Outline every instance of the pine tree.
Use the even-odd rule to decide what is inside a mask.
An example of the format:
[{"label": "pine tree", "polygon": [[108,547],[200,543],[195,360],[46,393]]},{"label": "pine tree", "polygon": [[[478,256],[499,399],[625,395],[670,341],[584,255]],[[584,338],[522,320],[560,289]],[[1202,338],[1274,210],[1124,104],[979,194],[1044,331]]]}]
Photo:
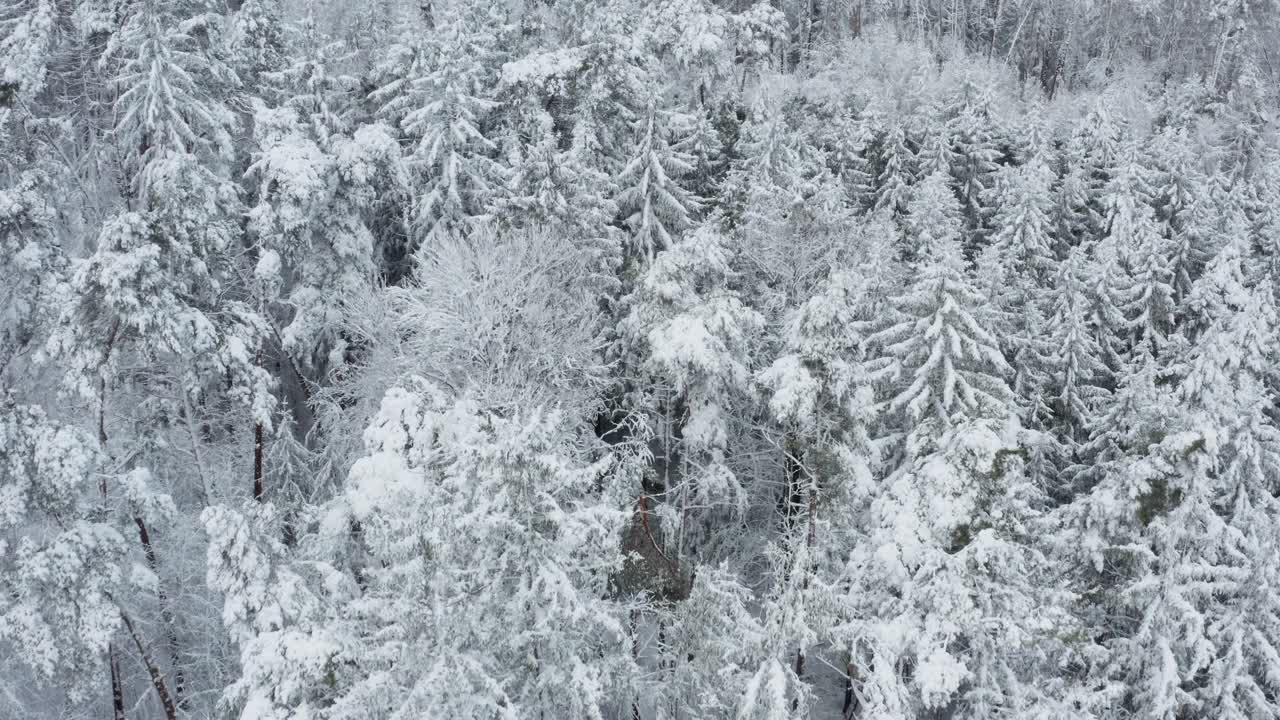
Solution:
[{"label": "pine tree", "polygon": [[295,110],[319,142],[325,143],[333,133],[351,133],[356,109],[355,97],[358,79],[342,72],[342,62],[347,49],[341,42],[331,40],[320,32],[315,16],[309,15],[291,29],[297,38],[288,57],[280,59],[262,79],[278,96],[280,105]]},{"label": "pine tree", "polygon": [[1149,154],[1158,165],[1152,189],[1157,221],[1168,241],[1173,254],[1169,258],[1175,302],[1184,299],[1212,255],[1213,218],[1217,199],[1213,187],[1200,168],[1183,131],[1161,132],[1153,141]]},{"label": "pine tree", "polygon": [[1090,302],[1084,276],[1085,263],[1083,250],[1075,248],[1060,266],[1052,294],[1051,332],[1048,343],[1051,353],[1049,357],[1046,400],[1054,412],[1050,422],[1062,440],[1072,444],[1086,441],[1088,431],[1094,425],[1111,376],[1102,349],[1089,322]]},{"label": "pine tree", "polygon": [[1069,594],[1048,589],[1059,583],[1040,543],[1044,525],[1038,509],[1044,502],[1022,471],[1020,440],[1016,422],[958,414],[945,429],[914,433],[905,452],[907,461],[885,479],[869,507],[864,538],[851,546],[848,568],[847,622],[841,629],[850,652],[854,690],[869,716],[927,718],[942,713],[979,716],[1008,714],[1052,717],[1069,711],[1070,682],[1045,683],[1037,678],[1069,655],[1058,634],[1074,625],[1066,611],[1072,599]]},{"label": "pine tree", "polygon": [[720,81],[727,79],[729,72],[726,49],[729,41],[729,18],[725,9],[703,0],[662,0],[656,3],[640,3],[641,11],[639,33],[644,38],[654,58],[669,61],[675,70],[687,73],[687,86],[696,89],[699,105],[706,102],[708,92]]},{"label": "pine tree", "polygon": [[770,717],[767,713],[789,711],[798,691],[805,691],[789,664],[778,658],[789,649],[779,644],[771,647],[768,629],[752,610],[755,600],[740,576],[722,565],[701,568],[686,598],[666,612],[660,620],[668,630],[663,634],[671,639],[655,649],[672,666],[660,669],[655,680],[641,679],[641,690],[649,690],[641,697],[653,697],[653,717],[668,718],[686,712],[697,716],[710,717],[741,713],[751,717]]},{"label": "pine tree", "polygon": [[232,49],[239,64],[239,75],[252,86],[258,85],[259,75],[275,71],[284,63],[284,29],[278,0],[244,0],[236,12],[233,22],[231,42]]},{"label": "pine tree", "polygon": [[998,228],[992,237],[992,243],[997,249],[1010,280],[1033,289],[1045,288],[1057,265],[1052,246],[1053,239],[1048,202],[1053,175],[1037,158],[1005,173],[999,186],[999,200],[993,225]]},{"label": "pine tree", "polygon": [[[572,42],[581,44],[579,60],[581,69],[574,79],[573,107],[571,111],[573,143],[587,164],[615,179],[633,158],[628,149],[635,146],[636,129],[644,127],[645,116],[659,94],[660,85],[654,77],[658,69],[633,51],[634,33],[645,5],[621,0],[613,3],[586,3],[567,9],[577,15],[573,27],[580,27]],[[658,109],[669,109],[665,104]]]},{"label": "pine tree", "polygon": [[[678,440],[665,450],[679,462],[669,467],[675,481],[665,489],[668,500],[680,514],[682,526],[678,536],[694,550],[716,526],[712,518],[741,513],[746,501],[742,482],[729,466],[728,445],[734,408],[745,407],[753,391],[750,347],[763,322],[759,314],[745,305],[730,288],[732,274],[726,242],[713,225],[704,225],[654,260],[633,296],[627,300],[629,312],[620,325],[619,332],[635,363],[659,386],[656,394],[663,399],[649,411],[672,419]],[[682,557],[685,547],[674,547],[676,558]]]},{"label": "pine tree", "polygon": [[743,160],[730,176],[743,195],[741,218],[735,223],[742,268],[741,282],[753,298],[752,307],[760,311],[771,325],[781,325],[785,314],[806,300],[828,274],[831,266],[849,246],[848,239],[857,225],[852,209],[847,205],[843,186],[827,167],[821,149],[800,138],[784,138],[782,129],[773,125],[760,129],[762,137],[757,138],[753,127],[743,144]]},{"label": "pine tree", "polygon": [[[866,325],[858,317],[864,301],[852,271],[839,271],[830,276],[815,295],[794,312],[787,325],[782,354],[761,376],[761,382],[772,390],[770,408],[780,422],[792,427],[812,445],[837,454],[836,463],[851,462],[854,475],[865,478],[870,464],[871,444],[866,436],[872,399],[862,366],[863,344],[858,331]],[[866,456],[859,461],[858,453]]]},{"label": "pine tree", "polygon": [[739,156],[730,169],[723,189],[727,206],[723,215],[727,225],[750,224],[753,219],[776,222],[776,206],[782,201],[769,194],[782,192],[796,176],[792,169],[800,160],[796,140],[788,136],[787,128],[776,109],[763,107],[741,126],[737,148]]},{"label": "pine tree", "polygon": [[822,554],[818,543],[834,539],[818,528],[828,524],[817,517],[815,509],[807,523],[799,526],[765,553],[772,566],[773,587],[762,603],[759,638],[752,677],[744,684],[743,695],[737,706],[738,717],[769,720],[807,715],[816,704],[812,685],[805,680],[808,669],[808,652],[829,634],[837,604],[836,583],[829,581],[836,576],[823,571],[819,578],[816,568]]},{"label": "pine tree", "polygon": [[378,192],[398,189],[402,175],[399,149],[389,129],[375,124],[366,125],[350,137],[328,126],[318,133],[315,123],[305,123],[291,106],[273,110],[260,106],[254,120],[257,150],[246,176],[257,184],[258,203],[249,210],[248,228],[257,241],[256,281],[265,285],[265,301],[281,301],[288,306],[290,319],[279,331],[283,349],[304,366],[322,368],[339,364],[327,360],[331,352],[341,356],[345,342],[337,335],[342,300],[371,289],[380,259],[372,219]]},{"label": "pine tree", "polygon": [[1059,159],[1059,177],[1053,189],[1053,215],[1054,223],[1055,255],[1064,256],[1067,250],[1099,239],[1096,219],[1093,215],[1090,204],[1092,200],[1090,181],[1084,168],[1074,162],[1071,156]]},{"label": "pine tree", "polygon": [[613,307],[621,288],[619,275],[624,258],[624,241],[621,230],[611,224],[618,214],[618,207],[609,193],[614,181],[590,162],[585,151],[575,143],[562,150],[560,137],[554,127],[555,119],[539,109],[530,113],[528,139],[521,139],[518,159],[513,162],[510,182],[502,200],[496,204],[499,223],[519,229],[548,228],[567,235],[587,261],[583,265],[589,274],[587,281],[598,295],[602,307]]},{"label": "pine tree", "polygon": [[910,187],[915,180],[914,153],[910,147],[906,131],[901,123],[891,123],[879,139],[877,186],[875,208],[879,210],[890,210],[896,213],[906,213],[910,194]]},{"label": "pine tree", "polygon": [[4,289],[0,291],[0,301],[5,309],[0,317],[0,372],[8,368],[11,361],[36,338],[35,332],[50,301],[55,282],[66,271],[66,257],[55,237],[54,215],[46,197],[51,188],[48,180],[35,173],[24,173],[12,187],[0,190],[0,261],[0,277],[4,278]]},{"label": "pine tree", "polygon": [[1174,312],[1173,272],[1169,263],[1168,243],[1156,224],[1155,214],[1151,204],[1151,190],[1138,148],[1131,144],[1122,155],[1106,189],[1105,204],[1108,209],[1108,242],[1114,246],[1129,269],[1129,278],[1120,289],[1119,310],[1126,317],[1130,347],[1144,342],[1157,352],[1173,328]]},{"label": "pine tree", "polygon": [[[101,226],[93,254],[76,265],[71,275],[69,301],[59,309],[59,320],[46,345],[48,353],[62,362],[69,384],[97,405],[99,435],[105,435],[105,404],[127,356],[140,359],[157,383],[173,383],[182,404],[199,396],[206,386],[223,384],[214,397],[227,398],[250,412],[258,422],[270,424],[272,378],[253,360],[258,341],[266,332],[261,316],[245,302],[221,297],[223,284],[239,272],[230,250],[236,239],[239,208],[228,175],[230,110],[214,92],[220,88],[211,79],[221,72],[217,59],[198,51],[197,39],[186,32],[183,18],[165,12],[181,10],[143,0],[108,46],[108,56],[120,63],[118,116],[111,136],[127,173],[126,206]],[[166,364],[163,358],[180,358],[181,362]]]},{"label": "pine tree", "polygon": [[1261,667],[1271,661],[1277,614],[1271,601],[1257,596],[1255,588],[1269,584],[1276,570],[1267,547],[1276,485],[1280,434],[1262,409],[1267,403],[1263,376],[1270,372],[1271,346],[1265,341],[1276,318],[1272,288],[1242,286],[1242,255],[1238,244],[1217,257],[1195,290],[1209,306],[1210,325],[1191,343],[1187,358],[1162,374],[1178,384],[1163,381],[1148,355],[1143,368],[1129,376],[1119,398],[1126,401],[1104,421],[1117,452],[1108,457],[1106,478],[1082,504],[1089,528],[1083,545],[1106,580],[1105,592],[1116,601],[1110,617],[1132,618],[1125,622],[1114,621],[1104,633],[1120,632],[1108,641],[1107,674],[1128,689],[1123,704],[1142,717],[1171,717],[1190,711],[1210,711],[1223,717],[1251,717],[1275,711]]},{"label": "pine tree", "polygon": [[334,539],[322,535],[307,554],[290,553],[281,540],[281,516],[272,503],[254,502],[243,507],[216,505],[203,510],[200,518],[208,537],[206,583],[222,596],[222,621],[229,637],[240,650],[241,673],[223,692],[220,704],[231,711],[262,718],[291,718],[333,706],[339,683],[349,677],[338,668],[349,667],[342,655],[351,626],[332,615],[332,606],[353,601],[359,591],[358,582],[342,572],[341,563],[331,563],[320,548]]},{"label": "pine tree", "polygon": [[1125,141],[1127,128],[1115,119],[1105,105],[1100,102],[1093,106],[1072,130],[1062,149],[1062,157],[1066,166],[1061,173],[1063,179],[1060,189],[1061,218],[1078,244],[1091,239],[1099,239],[1107,232],[1109,212],[1105,200],[1105,189]]},{"label": "pine tree", "polygon": [[24,96],[35,98],[46,87],[51,57],[58,39],[58,24],[63,21],[56,4],[48,0],[25,0],[7,7],[0,20],[0,65],[3,69],[0,79],[1,106],[6,105],[9,98],[20,93]]},{"label": "pine tree", "polygon": [[[234,116],[227,103],[234,80],[222,56],[217,26],[195,6],[142,1],[128,5],[121,28],[106,42],[105,63],[115,69],[116,111],[107,146],[118,160],[119,206],[107,205],[91,255],[76,262],[45,349],[72,388],[91,403],[85,422],[96,429],[100,452],[131,473],[118,508],[140,566],[138,577],[116,596],[123,624],[123,651],[140,661],[165,717],[172,719],[193,708],[188,678],[202,684],[216,680],[188,673],[193,662],[182,637],[183,629],[204,623],[201,605],[192,603],[181,616],[175,611],[174,582],[194,544],[162,543],[161,536],[181,535],[193,517],[178,514],[173,497],[208,502],[214,488],[202,449],[213,426],[269,429],[275,405],[272,379],[254,355],[267,326],[248,302],[223,294],[244,269],[236,256],[241,208],[231,179],[230,131]],[[112,684],[118,710],[129,687],[118,673]],[[154,620],[163,644],[148,648],[145,627]],[[197,463],[174,472],[189,451]],[[118,668],[123,656],[113,650],[109,663]],[[234,486],[244,492],[254,486],[248,479]]]},{"label": "pine tree", "polygon": [[1099,199],[1105,185],[1111,178],[1111,170],[1115,167],[1127,141],[1131,141],[1127,124],[1114,116],[1103,99],[1098,99],[1090,108],[1073,130],[1067,146],[1069,156],[1073,165],[1081,167],[1084,171],[1090,194]]},{"label": "pine tree", "polygon": [[[705,206],[708,199],[720,197],[720,188],[729,167],[725,144],[722,138],[725,123],[733,123],[737,120],[727,118],[727,108],[715,109],[701,108],[693,113],[679,118],[685,127],[675,128],[678,139],[673,149],[686,154],[691,158],[692,172],[688,175],[687,186],[693,197],[702,199],[701,203]],[[716,207],[706,207],[709,213],[715,211]]]},{"label": "pine tree", "polygon": [[940,125],[929,128],[916,154],[916,167],[920,177],[926,177],[936,172],[950,174],[953,167],[959,162],[953,144],[953,139],[950,133],[951,129],[945,125]]},{"label": "pine tree", "polygon": [[979,271],[999,319],[997,326],[1005,340],[1005,349],[1015,371],[1013,387],[1021,406],[1028,410],[1027,419],[1046,415],[1046,366],[1051,348],[1040,335],[1051,310],[1047,302],[1049,288],[1057,269],[1050,222],[1049,194],[1053,174],[1034,158],[1030,163],[1002,173],[999,179],[999,199],[993,220],[996,229],[989,246],[980,254]]},{"label": "pine tree", "polygon": [[[902,438],[899,451],[888,463],[888,475],[872,498],[861,540],[849,556],[851,627],[859,629],[848,637],[854,671],[869,712],[924,718],[932,711],[988,715],[999,712],[1045,712],[1061,701],[1050,688],[1037,688],[1024,671],[1063,651],[1051,643],[1041,645],[1047,655],[1021,657],[1012,638],[1046,638],[1065,622],[1066,597],[1056,594],[1048,604],[1042,601],[1051,568],[1033,540],[1040,494],[1023,472],[1026,442],[1011,409],[1012,394],[1002,378],[1010,371],[992,335],[978,322],[985,312],[982,298],[966,275],[961,255],[959,206],[942,172],[922,180],[911,204],[911,227],[921,244],[917,280],[893,304],[899,319],[869,339],[877,351],[878,377]],[[875,642],[893,627],[914,628],[891,642]],[[1043,609],[1037,621],[1027,611],[1032,605]],[[915,669],[910,676],[901,672],[904,661]]]},{"label": "pine tree", "polygon": [[948,124],[947,133],[954,138],[954,158],[952,172],[957,184],[965,225],[966,251],[972,255],[983,245],[990,230],[991,219],[996,205],[996,186],[995,175],[1001,155],[999,119],[993,111],[990,88],[980,87],[966,77],[961,88],[957,111]]},{"label": "pine tree", "polygon": [[693,215],[699,208],[699,201],[681,185],[682,179],[694,172],[693,158],[673,144],[668,135],[669,117],[652,104],[637,125],[635,151],[617,179],[620,190],[616,201],[624,222],[631,235],[631,253],[648,261],[658,253],[669,248],[692,225]]},{"label": "pine tree", "polygon": [[954,412],[979,413],[1003,408],[1011,398],[1002,376],[1010,370],[993,336],[976,319],[984,312],[983,298],[966,275],[960,247],[959,207],[943,173],[935,173],[920,183],[910,205],[909,234],[918,246],[917,277],[908,290],[892,301],[900,319],[870,339],[879,349],[878,376],[893,386],[887,408],[902,415],[906,426],[925,424],[939,430],[947,426]]},{"label": "pine tree", "polygon": [[554,412],[502,418],[481,411],[465,399],[450,402],[431,387],[390,390],[365,437],[369,454],[353,466],[347,490],[330,510],[361,525],[358,541],[367,560],[358,567],[363,593],[348,602],[351,624],[336,661],[343,669],[329,718],[363,717],[371,711],[397,716],[598,718],[605,703],[622,695],[632,660],[625,633],[626,606],[604,599],[606,574],[622,565],[618,541],[625,514],[619,509],[618,482],[626,477],[611,454],[588,464],[574,450]]},{"label": "pine tree", "polygon": [[[775,634],[771,664],[766,670],[776,678],[782,669],[775,665],[783,647],[795,658],[784,678],[804,678],[810,648],[830,634],[839,603],[839,587],[846,543],[857,538],[854,528],[872,488],[873,472],[879,461],[869,432],[874,416],[874,396],[863,366],[863,343],[857,332],[864,324],[857,319],[865,301],[851,271],[833,272],[817,293],[796,310],[789,320],[782,355],[760,374],[760,382],[772,391],[769,406],[782,431],[784,482],[782,505],[784,532],[773,560],[774,596],[765,611],[766,624]],[[795,698],[792,710],[797,710],[802,698]]]},{"label": "pine tree", "polygon": [[[98,466],[102,459],[90,434],[51,420],[40,408],[18,405],[7,393],[0,401],[0,526],[0,622],[0,641],[14,653],[13,659],[31,669],[42,682],[51,682],[66,688],[71,699],[82,702],[101,686],[101,667],[121,623],[121,611],[114,597],[126,583],[126,543],[108,511],[119,490],[107,485],[109,469]],[[13,711],[43,712],[43,708],[9,708]],[[12,697],[10,688],[4,688],[0,693]]]},{"label": "pine tree", "polygon": [[1188,538],[1188,544],[1204,558],[1199,565],[1214,565],[1214,587],[1204,589],[1200,597],[1208,621],[1203,632],[1214,654],[1207,667],[1208,687],[1194,691],[1198,705],[1221,717],[1244,718],[1277,712],[1268,667],[1276,655],[1275,637],[1280,614],[1273,599],[1262,588],[1270,586],[1280,570],[1271,551],[1276,535],[1275,491],[1280,481],[1280,434],[1269,411],[1275,349],[1270,341],[1278,322],[1274,290],[1268,278],[1251,287],[1241,282],[1246,260],[1242,247],[1233,243],[1214,259],[1193,292],[1201,295],[1211,322],[1192,347],[1179,395],[1198,412],[1197,420],[1216,430],[1218,456],[1207,486],[1192,489],[1209,495],[1197,512],[1213,512],[1199,527],[1211,528],[1208,538]]},{"label": "pine tree", "polygon": [[502,27],[487,9],[465,3],[448,3],[437,10],[428,46],[420,49],[403,87],[388,85],[378,92],[391,98],[383,105],[382,114],[399,118],[400,127],[413,143],[407,161],[419,180],[414,214],[424,238],[465,230],[468,220],[486,215],[487,204],[505,182],[504,170],[496,158],[497,144],[490,136],[490,117],[501,105],[493,96]]},{"label": "pine tree", "polygon": [[1130,283],[1120,258],[1116,242],[1109,236],[1081,247],[1086,256],[1084,277],[1088,285],[1087,296],[1089,301],[1088,324],[1102,352],[1102,357],[1110,370],[1119,374],[1126,361],[1128,329],[1127,319],[1121,309],[1123,305],[1123,291]]},{"label": "pine tree", "polygon": [[846,189],[849,204],[857,211],[868,210],[874,203],[874,178],[872,174],[871,155],[875,140],[874,130],[868,118],[843,107],[837,109],[836,116],[832,122],[824,124],[819,130],[823,138],[823,146],[827,149],[829,169]]}]

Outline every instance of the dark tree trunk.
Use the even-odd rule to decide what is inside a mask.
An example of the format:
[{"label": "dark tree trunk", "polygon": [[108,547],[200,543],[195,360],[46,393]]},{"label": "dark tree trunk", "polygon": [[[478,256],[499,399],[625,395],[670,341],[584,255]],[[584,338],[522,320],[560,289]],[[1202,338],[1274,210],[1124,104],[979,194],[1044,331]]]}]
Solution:
[{"label": "dark tree trunk", "polygon": [[802,451],[799,440],[792,433],[788,433],[784,440],[783,473],[784,489],[781,501],[781,510],[788,529],[793,529],[799,509],[804,505],[804,494],[805,482],[801,456]]},{"label": "dark tree trunk", "polygon": [[[801,592],[807,591],[811,581],[811,558],[816,542],[817,480],[804,468],[804,448],[801,439],[792,433],[787,433],[784,443],[784,517],[788,533],[793,532],[796,526],[800,509],[804,507],[806,526],[805,536],[806,566],[797,568],[801,575],[799,580]],[[806,668],[805,648],[797,648],[794,668],[797,678],[803,678]],[[793,710],[798,706],[798,699],[792,702]]]},{"label": "dark tree trunk", "polygon": [[154,688],[159,698],[165,713],[166,720],[176,720],[177,710],[172,697],[169,692],[163,676],[147,652],[140,636],[127,613],[121,610],[121,616],[147,670]]},{"label": "dark tree trunk", "polygon": [[[105,408],[106,384],[105,375],[99,379],[98,437],[100,445],[105,451],[108,440],[105,425]],[[102,363],[105,366],[109,360],[119,333],[121,323],[117,317],[113,323],[104,344]],[[105,496],[105,480],[104,478],[102,490]]]},{"label": "dark tree trunk", "polygon": [[857,705],[855,697],[852,675],[852,666],[850,665],[847,669],[848,674],[846,675],[842,711],[842,717],[847,720],[853,716],[853,713],[857,711]]},{"label": "dark tree trunk", "polygon": [[[263,423],[259,421],[254,424],[254,457],[253,480],[253,498],[259,502],[264,502],[264,441],[265,431]],[[263,352],[260,347],[255,356],[255,363],[258,367],[262,367],[263,357]]]},{"label": "dark tree trunk", "polygon": [[[174,615],[162,583],[158,582],[156,592],[158,605],[165,628],[165,633],[174,681],[174,692],[178,706],[185,709],[185,678],[180,662],[180,648],[177,635]],[[139,538],[150,570],[159,578],[160,570],[157,557],[153,547],[145,521],[139,515],[135,515],[134,520],[139,532]]]},{"label": "dark tree trunk", "polygon": [[[629,627],[632,637],[632,647],[631,651],[634,660],[638,663],[640,648],[639,625],[640,610],[634,609],[630,612]],[[631,704],[632,720],[642,720],[639,696],[634,696]]]},{"label": "dark tree trunk", "polygon": [[125,720],[124,694],[120,672],[119,658],[114,644],[109,644],[109,664],[113,710],[113,720]]},{"label": "dark tree trunk", "polygon": [[260,503],[264,500],[264,433],[264,425],[259,421],[254,428],[254,460],[253,483],[253,498]]}]

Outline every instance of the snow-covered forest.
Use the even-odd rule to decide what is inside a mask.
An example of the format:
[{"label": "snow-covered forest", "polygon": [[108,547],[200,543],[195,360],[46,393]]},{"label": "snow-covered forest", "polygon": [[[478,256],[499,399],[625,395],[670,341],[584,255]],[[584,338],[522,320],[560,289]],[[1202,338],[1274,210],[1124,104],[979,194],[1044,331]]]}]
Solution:
[{"label": "snow-covered forest", "polygon": [[1280,718],[1280,277],[1280,4],[1257,0],[0,0],[0,720],[1163,720]]}]

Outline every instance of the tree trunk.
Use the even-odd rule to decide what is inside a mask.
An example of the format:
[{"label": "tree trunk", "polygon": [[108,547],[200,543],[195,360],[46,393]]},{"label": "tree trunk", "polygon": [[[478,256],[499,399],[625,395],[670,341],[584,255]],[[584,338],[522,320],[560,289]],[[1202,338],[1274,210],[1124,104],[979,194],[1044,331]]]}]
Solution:
[{"label": "tree trunk", "polygon": [[212,492],[205,469],[205,464],[201,449],[202,441],[195,425],[195,411],[190,399],[190,395],[184,390],[182,394],[185,424],[192,447],[192,451],[199,480],[199,487],[202,503],[206,508],[211,501]]},{"label": "tree trunk", "polygon": [[792,433],[787,433],[784,440],[783,457],[784,489],[781,505],[781,510],[788,530],[794,526],[798,509],[802,506],[804,495],[804,473],[800,457],[802,450],[798,438]]},{"label": "tree trunk", "polygon": [[[165,627],[175,679],[175,687],[181,704],[185,682],[178,660],[178,643],[173,616],[164,588],[157,582],[157,599]],[[160,574],[157,557],[144,520],[140,515],[134,513],[133,520],[139,531],[139,539],[150,570],[159,579]],[[106,382],[104,376],[99,382],[98,438],[102,452],[107,453],[108,438],[105,427]],[[110,659],[113,684],[113,703],[117,703],[116,718],[123,718],[123,690],[119,685],[119,672],[118,659],[112,646]],[[108,362],[118,336],[121,324],[118,317],[113,323],[104,345],[102,363],[104,367]],[[98,485],[105,515],[107,496],[106,479],[104,474]],[[124,618],[132,634],[133,629],[129,619]],[[173,704],[166,691],[164,699]]]},{"label": "tree trunk", "polygon": [[176,631],[175,620],[167,595],[159,579],[160,571],[158,560],[145,523],[141,516],[135,514],[134,520],[139,532],[139,537],[149,568],[157,578],[156,594],[162,621],[165,627],[165,633],[174,680],[174,692],[178,706],[185,709],[185,677],[180,662],[180,648]]},{"label": "tree trunk", "polygon": [[[108,644],[108,656],[113,712],[113,720],[125,720],[124,695],[118,653],[113,642]],[[101,451],[106,454],[108,439],[105,426],[105,412],[106,386],[105,375],[99,378],[98,439]],[[109,359],[120,328],[120,320],[116,318],[104,343],[102,363],[104,368]],[[100,511],[104,518],[107,512],[107,503],[108,495],[106,475],[102,474],[99,481],[99,489],[101,504]]]},{"label": "tree trunk", "polygon": [[113,642],[109,646],[109,666],[114,720],[125,720],[124,693],[120,674],[119,657]]},{"label": "tree trunk", "polygon": [[[98,437],[101,448],[105,450],[108,440],[105,427],[105,406],[106,384],[105,376],[100,376],[99,381]],[[120,329],[120,321],[117,317],[113,323],[105,342],[102,361],[102,371],[109,360]],[[105,496],[105,478],[103,482],[103,493]]]},{"label": "tree trunk", "polygon": [[[801,506],[805,507],[807,523],[805,538],[805,566],[796,569],[801,573],[800,586],[802,593],[809,589],[812,575],[812,555],[816,540],[817,482],[804,467],[803,448],[800,439],[788,432],[784,446],[784,467],[786,487],[786,514],[788,531],[795,527],[795,512]],[[797,678],[803,679],[806,666],[805,647],[797,648],[794,667]],[[798,705],[798,698],[792,702],[793,711]]]},{"label": "tree trunk", "polygon": [[[632,637],[632,645],[631,652],[634,660],[638,665],[640,650],[639,623],[640,609],[634,609],[630,611],[629,623],[629,627]],[[631,704],[632,720],[642,720],[639,695],[633,697]]]},{"label": "tree trunk", "polygon": [[[813,562],[812,557],[816,541],[816,526],[817,492],[816,483],[811,479],[808,485],[808,497],[807,508],[808,524],[806,536],[806,561],[810,565],[802,570],[803,574],[801,582],[801,591],[807,591],[810,586],[813,569]],[[798,678],[802,678],[805,670],[805,657],[804,648],[800,648],[797,652],[795,671]]]},{"label": "tree trunk", "polygon": [[854,689],[854,683],[853,678],[855,670],[852,658],[849,658],[846,664],[846,672],[844,694],[842,709],[842,718],[849,720],[859,709],[858,701]]},{"label": "tree trunk", "polygon": [[988,54],[989,59],[994,57],[997,46],[999,29],[1003,16],[1004,5],[1003,0],[996,0],[994,16],[992,23],[990,42]]},{"label": "tree trunk", "polygon": [[148,654],[140,636],[128,615],[121,609],[121,616],[147,670],[165,713],[166,720],[176,720],[177,714],[177,709],[165,683],[164,678]]},{"label": "tree trunk", "polygon": [[[259,502],[264,502],[264,439],[265,431],[262,421],[257,421],[254,427],[254,458],[253,481],[253,498]],[[258,367],[262,367],[263,352],[260,347],[255,356],[255,363]]]}]

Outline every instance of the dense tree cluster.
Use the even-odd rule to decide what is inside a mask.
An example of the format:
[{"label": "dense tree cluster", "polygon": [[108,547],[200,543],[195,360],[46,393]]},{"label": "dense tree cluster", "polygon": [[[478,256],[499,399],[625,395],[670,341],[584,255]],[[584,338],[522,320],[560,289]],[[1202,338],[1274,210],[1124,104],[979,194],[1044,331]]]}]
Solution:
[{"label": "dense tree cluster", "polygon": [[859,0],[370,0],[13,0],[0,6],[0,718],[573,720],[1066,718],[1176,720],[1280,717],[1280,177],[1272,53],[1280,41],[1280,10],[1261,2],[863,2]]}]

